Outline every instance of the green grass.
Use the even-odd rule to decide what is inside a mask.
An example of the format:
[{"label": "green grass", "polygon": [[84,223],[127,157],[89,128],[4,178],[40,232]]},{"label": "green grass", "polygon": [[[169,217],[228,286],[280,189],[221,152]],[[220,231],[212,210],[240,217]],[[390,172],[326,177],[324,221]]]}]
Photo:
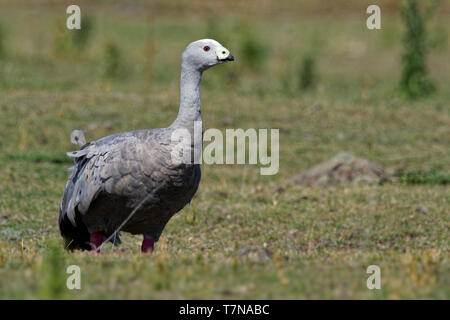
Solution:
[{"label": "green grass", "polygon": [[[437,87],[437,94],[420,100],[404,101],[395,91],[400,75],[400,23],[398,12],[385,15],[382,31],[367,31],[363,17],[366,6],[359,11],[331,16],[314,14],[269,16],[260,10],[252,14],[200,10],[179,15],[176,5],[158,14],[144,10],[122,10],[104,3],[95,9],[86,5],[93,27],[84,49],[68,54],[54,54],[57,22],[64,18],[65,6],[25,7],[11,5],[4,11],[0,1],[0,17],[5,55],[0,64],[0,298],[167,299],[240,298],[299,299],[308,298],[379,299],[450,298],[449,247],[450,190],[448,184],[450,156],[450,65],[450,47],[444,46],[430,55],[430,74]],[[72,129],[83,129],[87,139],[96,139],[115,132],[167,126],[177,115],[180,54],[188,42],[208,36],[220,39],[236,58],[235,62],[205,72],[202,85],[202,115],[205,128],[280,128],[280,172],[274,176],[261,176],[257,166],[227,165],[202,166],[203,176],[198,193],[191,204],[171,220],[157,245],[153,255],[144,256],[139,253],[141,237],[126,235],[120,248],[108,246],[99,257],[85,252],[64,253],[57,225],[59,204],[68,174],[69,159],[64,153],[75,148],[69,143]],[[286,179],[343,151],[348,151],[381,164],[398,177],[395,182],[372,186],[313,188],[286,185]],[[303,55],[317,51],[316,68],[318,78],[314,91],[299,91],[298,72]],[[126,73],[125,77],[105,78],[105,43],[115,43],[121,53],[117,61]],[[73,263],[81,267],[82,290],[67,291],[65,268]],[[382,290],[368,290],[366,268],[373,264],[380,265],[382,274]],[[449,34],[448,11],[443,11],[431,28]],[[248,35],[255,37],[251,50],[263,46],[264,54],[248,54]],[[242,63],[249,60],[256,59],[258,67]]]}]

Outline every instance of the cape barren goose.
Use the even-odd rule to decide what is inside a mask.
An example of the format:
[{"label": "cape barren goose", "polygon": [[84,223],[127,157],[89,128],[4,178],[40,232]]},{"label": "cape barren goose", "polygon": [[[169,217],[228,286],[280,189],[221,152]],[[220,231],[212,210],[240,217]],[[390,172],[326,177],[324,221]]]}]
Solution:
[{"label": "cape barren goose", "polygon": [[71,175],[66,185],[60,208],[59,227],[67,249],[83,249],[98,252],[102,243],[107,240],[116,243],[120,243],[117,230],[143,235],[142,252],[152,251],[162,232],[170,218],[188,204],[198,189],[201,175],[200,166],[193,161],[173,161],[171,154],[175,147],[172,137],[175,130],[182,130],[190,133],[191,143],[187,148],[193,154],[194,122],[201,124],[200,97],[200,84],[203,71],[215,65],[234,60],[230,52],[215,40],[203,39],[189,44],[182,55],[180,90],[180,105],[177,119],[167,128],[141,130],[114,134],[86,144],[82,131],[75,130],[72,134],[71,141],[81,146],[80,150],[67,153],[74,158],[75,164],[71,169]]}]

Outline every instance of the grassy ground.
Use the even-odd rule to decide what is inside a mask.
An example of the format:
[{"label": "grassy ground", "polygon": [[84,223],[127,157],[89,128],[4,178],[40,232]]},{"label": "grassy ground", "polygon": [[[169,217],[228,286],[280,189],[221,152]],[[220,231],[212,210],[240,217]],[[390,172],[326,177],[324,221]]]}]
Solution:
[{"label": "grassy ground", "polygon": [[[77,49],[64,29],[65,5],[29,6],[0,1],[0,24],[2,28],[4,50],[0,61],[0,298],[287,298],[366,298],[370,299],[425,298],[449,299],[449,187],[433,176],[448,177],[450,158],[450,74],[448,38],[450,28],[445,9],[429,26],[436,44],[429,61],[430,72],[439,89],[435,96],[415,101],[404,101],[396,92],[399,70],[401,24],[395,11],[385,14],[382,31],[370,31],[365,28],[365,4],[349,13],[326,14],[316,10],[311,16],[301,10],[270,15],[266,12],[243,13],[219,11],[221,7],[182,11],[186,4],[167,8],[137,9],[133,6],[105,5],[86,7],[93,26],[85,48]],[[230,49],[237,61],[206,72],[202,85],[202,114],[205,128],[280,128],[280,172],[274,176],[261,176],[257,166],[202,166],[203,176],[199,191],[191,205],[171,220],[151,256],[142,256],[139,252],[140,237],[126,236],[120,248],[107,247],[99,257],[84,252],[68,253],[63,251],[57,226],[58,209],[70,162],[64,153],[73,149],[68,137],[74,128],[84,130],[88,139],[96,139],[113,132],[168,126],[177,114],[180,53],[189,41],[212,36]],[[284,182],[293,175],[342,151],[349,151],[382,164],[392,173],[425,172],[430,178],[415,184],[412,179],[383,185],[316,188],[288,186]],[[320,77],[315,90],[301,92],[298,88],[299,70],[304,54],[314,54]],[[65,288],[67,265],[81,266],[83,289],[70,291]],[[368,290],[366,268],[373,264],[381,266],[382,290]]]}]

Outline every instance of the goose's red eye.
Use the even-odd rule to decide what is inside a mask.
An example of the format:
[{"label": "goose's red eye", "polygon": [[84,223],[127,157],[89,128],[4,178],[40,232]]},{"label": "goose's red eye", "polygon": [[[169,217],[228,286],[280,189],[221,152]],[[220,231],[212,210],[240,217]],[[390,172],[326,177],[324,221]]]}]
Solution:
[{"label": "goose's red eye", "polygon": [[210,50],[210,47],[208,46],[206,46],[202,49],[207,52],[208,51]]}]

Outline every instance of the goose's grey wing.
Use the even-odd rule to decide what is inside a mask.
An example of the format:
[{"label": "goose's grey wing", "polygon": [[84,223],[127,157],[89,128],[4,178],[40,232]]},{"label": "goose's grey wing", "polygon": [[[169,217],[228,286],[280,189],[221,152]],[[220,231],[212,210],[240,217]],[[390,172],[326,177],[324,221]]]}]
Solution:
[{"label": "goose's grey wing", "polygon": [[80,150],[68,153],[68,155],[75,158],[75,164],[71,169],[71,175],[66,186],[61,205],[60,220],[66,216],[75,226],[75,210],[84,215],[88,210],[90,205],[102,191],[112,194],[120,195],[137,200],[144,198],[164,177],[160,163],[162,162],[161,153],[156,150],[160,145],[156,143],[152,133],[140,132],[120,134],[104,138],[86,145]]},{"label": "goose's grey wing", "polygon": [[101,147],[90,144],[80,150],[68,153],[69,156],[74,157],[75,164],[69,169],[71,175],[66,185],[60,209],[60,221],[66,216],[75,226],[75,209],[77,208],[80,213],[86,212],[89,207],[90,202],[94,199],[102,189],[102,184],[100,172],[102,168],[111,166],[107,159],[117,153],[116,148],[113,144],[109,148]]}]

